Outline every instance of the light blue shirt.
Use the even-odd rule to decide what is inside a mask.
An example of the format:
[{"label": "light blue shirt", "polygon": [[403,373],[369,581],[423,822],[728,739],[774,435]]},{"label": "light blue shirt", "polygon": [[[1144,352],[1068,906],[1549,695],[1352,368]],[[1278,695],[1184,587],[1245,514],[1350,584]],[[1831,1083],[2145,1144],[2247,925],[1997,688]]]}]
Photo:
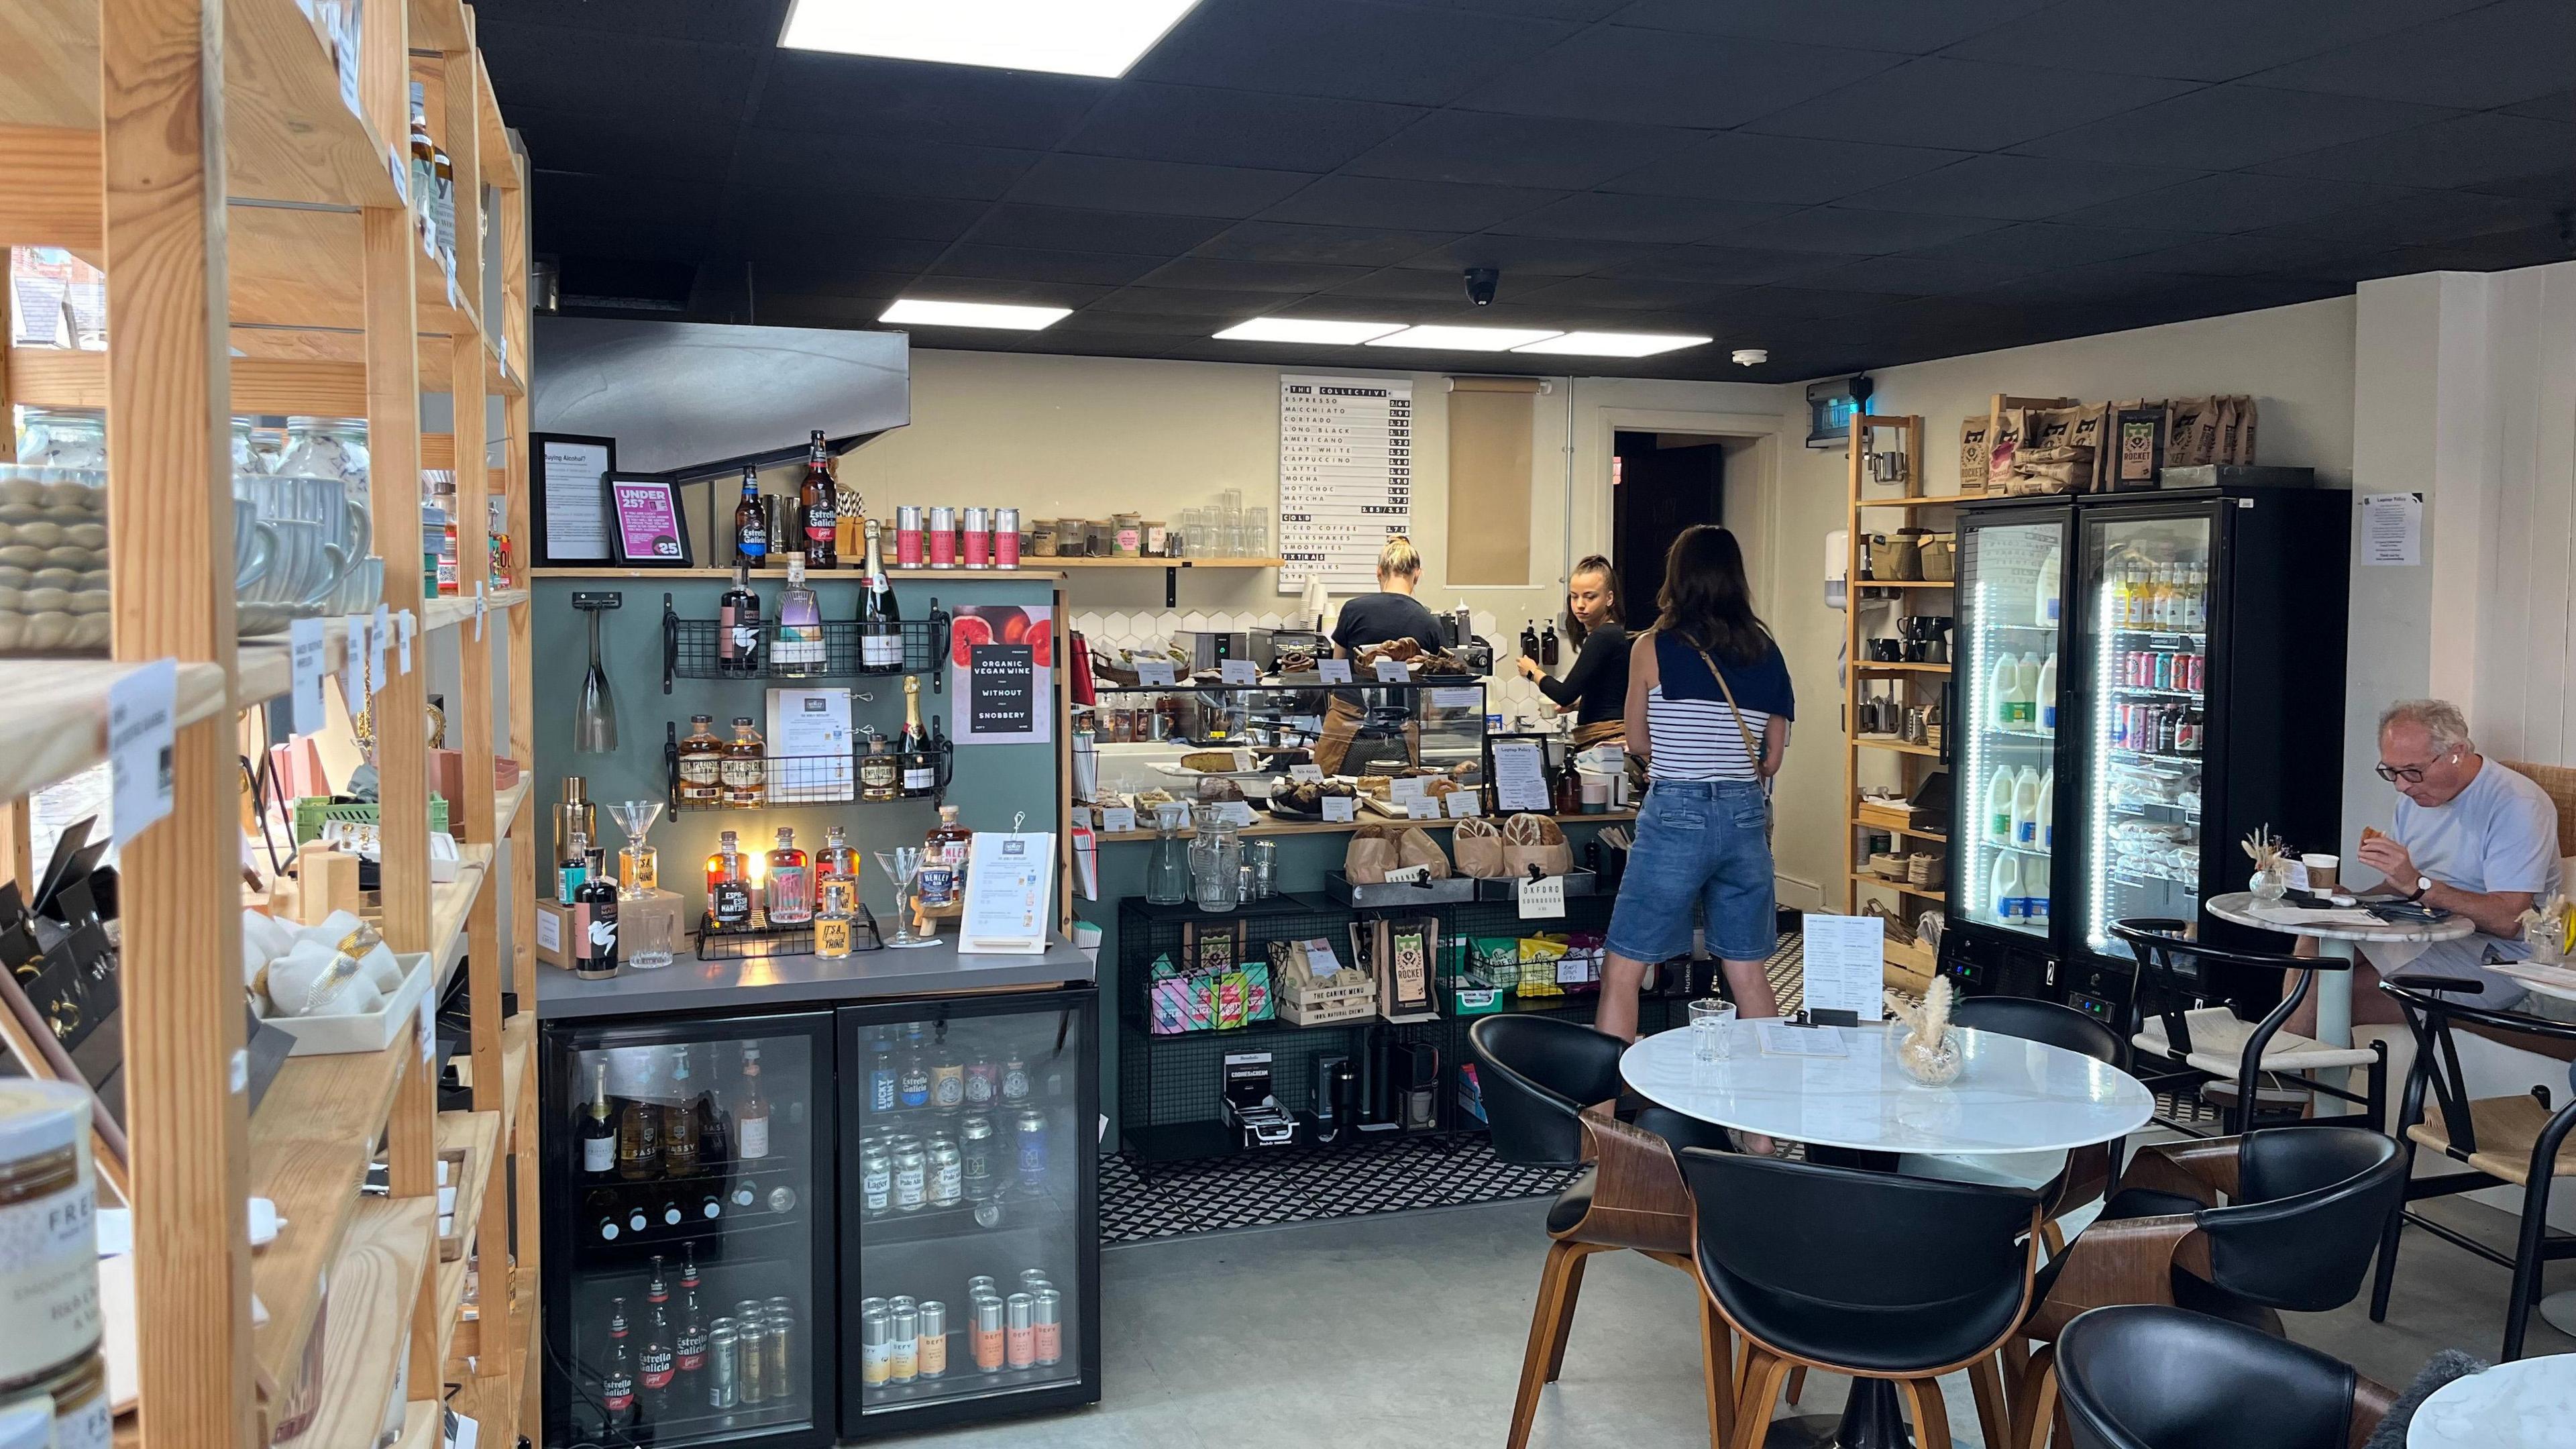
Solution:
[{"label": "light blue shirt", "polygon": [[[2421,873],[2444,885],[2473,892],[2530,892],[2537,900],[2558,892],[2561,880],[2555,805],[2538,784],[2488,758],[2463,792],[2441,806],[2425,807],[2401,796],[2395,807],[2391,835],[2406,848]],[[2473,974],[2489,984],[2480,1004],[2505,1005],[2525,994],[2519,983],[2480,967],[2486,950],[2492,946],[2503,959],[2522,959],[2529,949],[2519,938],[2500,938],[2480,932],[2454,941],[2435,943],[2400,972]],[[2401,893],[2413,890],[2414,881],[2389,881]]]}]

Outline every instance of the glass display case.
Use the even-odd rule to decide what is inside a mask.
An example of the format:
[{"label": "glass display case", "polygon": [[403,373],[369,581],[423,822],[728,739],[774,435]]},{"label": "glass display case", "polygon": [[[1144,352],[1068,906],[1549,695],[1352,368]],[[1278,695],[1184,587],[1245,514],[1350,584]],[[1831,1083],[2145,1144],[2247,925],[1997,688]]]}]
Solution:
[{"label": "glass display case", "polygon": [[1153,798],[1157,790],[1182,801],[1223,793],[1222,787],[1202,787],[1207,780],[1233,780],[1253,804],[1265,799],[1270,781],[1310,764],[1329,777],[1442,773],[1462,778],[1480,773],[1487,725],[1485,683],[1472,676],[1428,677],[1402,683],[1370,681],[1327,685],[1311,674],[1270,678],[1256,685],[1101,686],[1087,715],[1077,709],[1075,729],[1088,728],[1099,766],[1095,794]]}]

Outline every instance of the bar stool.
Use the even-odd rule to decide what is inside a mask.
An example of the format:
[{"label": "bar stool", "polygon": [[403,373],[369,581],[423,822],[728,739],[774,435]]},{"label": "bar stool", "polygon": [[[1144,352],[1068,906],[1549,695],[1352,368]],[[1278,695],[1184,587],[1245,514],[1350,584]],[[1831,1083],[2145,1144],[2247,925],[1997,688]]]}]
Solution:
[{"label": "bar stool", "polygon": [[[2509,1258],[2460,1233],[2407,1211],[2390,1215],[2370,1303],[2372,1320],[2384,1321],[2402,1229],[2412,1224],[2513,1272],[2500,1357],[2518,1359],[2544,1264],[2576,1255],[2576,1236],[2549,1232],[2546,1217],[2554,1175],[2576,1175],[2576,1149],[2567,1143],[2576,1126],[2576,1095],[2552,1113],[2546,1086],[2521,1094],[2469,1100],[2452,1028],[2455,1022],[2485,1029],[2485,1033],[2576,1043],[2576,1024],[2447,1001],[2440,992],[2479,990],[2479,982],[2460,978],[2408,975],[2382,985],[2403,1009],[2418,1046],[2399,1108],[2400,1135],[2409,1172],[2417,1147],[2428,1147],[2471,1170],[2409,1180],[2404,1202],[2511,1184],[2524,1189],[2517,1251]],[[2429,1083],[2436,1100],[2429,1107],[2423,1099]]]},{"label": "bar stool", "polygon": [[[2111,933],[2128,943],[2137,961],[2125,1015],[2133,1051],[2130,1071],[2154,1092],[2163,1084],[2196,1085],[2214,1079],[2226,1086],[2200,1093],[2224,1101],[2224,1133],[2238,1135],[2261,1123],[2260,1075],[2302,1075],[2301,1087],[2365,1107],[2373,1125],[2384,1120],[2386,1065],[2385,1047],[2335,1048],[2283,1028],[2313,987],[2313,971],[2350,969],[2344,959],[2227,951],[2185,937],[2192,924],[2177,918],[2129,918],[2112,923]],[[2295,983],[2268,1013],[2250,1027],[2231,1007],[2249,975],[2257,980],[2277,972],[2295,973]],[[2314,1074],[2358,1067],[2367,1070],[2364,1094],[2318,1079]],[[2159,1124],[2190,1136],[2213,1136],[2185,1120],[2158,1116]],[[2138,1054],[2169,1064],[2172,1070],[2150,1075],[2137,1070]],[[2153,1015],[2143,1014],[2140,1002],[2151,984],[2158,1002]],[[2299,1107],[2284,1099],[2275,1120],[2296,1119]],[[2190,986],[2177,962],[2189,963]],[[2190,1008],[2186,1002],[2219,1002]]]},{"label": "bar stool", "polygon": [[2170,1307],[2124,1306],[2095,1309],[2070,1323],[2060,1343],[2059,1363],[2071,1436],[2079,1449],[2347,1449],[2370,1439],[2395,1400],[2390,1391],[2322,1352],[2228,1322]]},{"label": "bar stool", "polygon": [[[1558,1379],[1587,1260],[1594,1253],[1626,1248],[1694,1275],[1690,1196],[1673,1158],[1675,1144],[1724,1145],[1724,1129],[1650,1104],[1632,1126],[1583,1110],[1583,1104],[1612,1100],[1620,1088],[1618,1061],[1627,1043],[1578,1023],[1537,1016],[1491,1016],[1475,1021],[1467,1036],[1477,1066],[1497,1157],[1516,1164],[1584,1167],[1548,1213],[1549,1246],[1507,1438],[1507,1449],[1525,1446],[1544,1385]],[[1727,1328],[1701,1294],[1703,1367],[1713,1447],[1732,1434],[1732,1343]]]}]

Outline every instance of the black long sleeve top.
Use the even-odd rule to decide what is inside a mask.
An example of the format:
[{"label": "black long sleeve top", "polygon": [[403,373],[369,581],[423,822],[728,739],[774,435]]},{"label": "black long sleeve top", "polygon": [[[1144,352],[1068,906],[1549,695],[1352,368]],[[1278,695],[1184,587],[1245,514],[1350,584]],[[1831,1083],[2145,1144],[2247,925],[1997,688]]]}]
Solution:
[{"label": "black long sleeve top", "polygon": [[1629,685],[1631,637],[1623,626],[1611,622],[1589,632],[1571,668],[1561,680],[1543,675],[1535,682],[1547,699],[1561,706],[1579,701],[1575,718],[1578,726],[1624,718],[1624,704]]}]

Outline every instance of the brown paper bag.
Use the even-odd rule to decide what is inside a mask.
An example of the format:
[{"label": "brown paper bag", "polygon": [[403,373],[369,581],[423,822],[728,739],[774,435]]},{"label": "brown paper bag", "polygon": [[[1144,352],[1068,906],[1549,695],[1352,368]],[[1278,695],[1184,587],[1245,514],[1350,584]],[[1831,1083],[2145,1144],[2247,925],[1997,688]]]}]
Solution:
[{"label": "brown paper bag", "polygon": [[2215,398],[2210,417],[2209,429],[2213,440],[2208,462],[2221,465],[2233,464],[2239,423],[2238,398],[2234,395],[2220,395]]},{"label": "brown paper bag", "polygon": [[2024,408],[2003,409],[1991,430],[1987,442],[1988,469],[1987,492],[2008,492],[2015,457],[2026,434],[2027,417]]},{"label": "brown paper bag", "polygon": [[2238,399],[2240,416],[2233,462],[2240,465],[2251,466],[2256,464],[2257,402],[2252,395],[2240,395]]},{"label": "brown paper bag", "polygon": [[1447,879],[1453,874],[1450,861],[1435,839],[1420,826],[1404,827],[1395,839],[1399,867],[1426,867],[1426,879]]},{"label": "brown paper bag", "polygon": [[1346,847],[1344,874],[1352,884],[1372,885],[1385,883],[1387,871],[1401,864],[1394,833],[1382,827],[1370,826],[1355,830]]},{"label": "brown paper bag", "polygon": [[1976,415],[1963,420],[1961,425],[1958,484],[1957,491],[1963,494],[1973,494],[1983,491],[1988,483],[1988,435],[1992,419],[1987,415]]},{"label": "brown paper bag", "polygon": [[1567,874],[1573,866],[1571,849],[1557,823],[1546,816],[1525,813],[1509,816],[1502,828],[1503,852],[1506,874],[1515,878],[1527,875],[1533,866],[1543,875],[1554,876]]},{"label": "brown paper bag", "polygon": [[1508,873],[1504,863],[1504,850],[1500,832],[1492,820],[1478,815],[1458,820],[1453,835],[1452,844],[1458,875],[1481,879],[1501,878]]}]

